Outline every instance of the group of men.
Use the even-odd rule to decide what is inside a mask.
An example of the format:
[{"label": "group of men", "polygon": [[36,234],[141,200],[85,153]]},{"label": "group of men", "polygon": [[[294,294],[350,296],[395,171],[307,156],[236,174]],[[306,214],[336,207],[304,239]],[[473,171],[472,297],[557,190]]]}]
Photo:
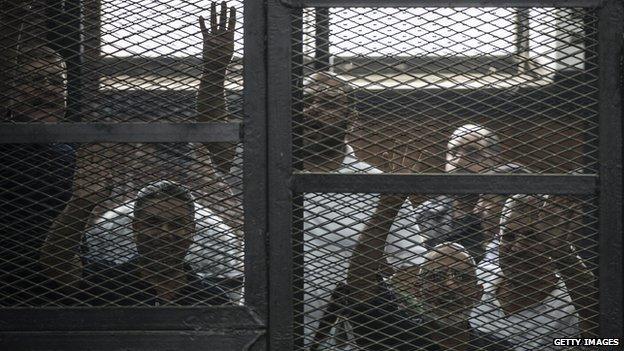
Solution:
[{"label": "group of men", "polygon": [[[303,207],[304,291],[304,344],[311,349],[426,350],[528,350],[552,348],[552,338],[593,335],[592,309],[595,302],[594,279],[577,254],[565,223],[576,214],[574,202],[540,195],[454,197],[441,195],[416,205],[405,195],[305,194]],[[28,146],[3,145],[2,241],[0,303],[3,307],[57,301],[72,305],[213,305],[234,303],[238,298],[214,278],[237,277],[241,255],[224,253],[224,246],[242,254],[242,244],[235,234],[215,239],[229,227],[207,209],[208,226],[221,228],[198,237],[197,207],[192,190],[166,179],[145,185],[130,203],[95,222],[110,233],[87,234],[95,208],[110,196],[111,162],[107,146],[95,145],[74,149],[66,144]],[[316,72],[305,79],[301,153],[304,172],[359,173],[381,174],[380,170],[359,159],[347,141],[349,128],[357,115],[351,85],[329,72]],[[26,47],[18,58],[19,79],[7,110],[11,121],[61,121],[65,102],[63,59],[45,46]],[[198,95],[198,121],[225,121],[229,119],[224,96],[225,73],[233,53],[236,11],[222,3],[219,14],[213,2],[208,26],[200,16],[199,24],[203,39],[203,70]],[[447,143],[445,172],[506,173],[529,172],[522,166],[503,162],[498,138],[491,130],[473,123],[456,128]],[[205,145],[220,173],[230,172],[233,146],[221,143]],[[123,247],[114,239],[89,252],[89,244],[101,234],[125,238]],[[132,216],[129,227],[108,225]],[[233,264],[222,265],[227,258]]]}]

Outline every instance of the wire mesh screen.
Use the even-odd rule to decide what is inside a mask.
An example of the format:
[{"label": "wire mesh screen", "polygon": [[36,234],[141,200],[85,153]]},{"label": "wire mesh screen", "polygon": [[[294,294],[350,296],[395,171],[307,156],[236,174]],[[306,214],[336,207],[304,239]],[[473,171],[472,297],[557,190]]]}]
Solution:
[{"label": "wire mesh screen", "polygon": [[[446,8],[424,9],[368,8],[364,9],[333,8],[328,10],[303,9],[302,17],[294,17],[295,72],[303,82],[303,91],[295,96],[295,157],[295,162],[331,157],[315,151],[329,149],[345,140],[358,154],[358,159],[385,171],[384,152],[395,151],[406,156],[410,164],[418,164],[420,173],[442,171],[446,162],[448,138],[462,125],[481,126],[495,133],[496,151],[505,162],[522,164],[535,173],[595,172],[597,157],[597,71],[596,12],[583,9]],[[472,160],[476,172],[492,171],[495,166],[483,160]],[[345,122],[345,127],[332,121],[332,113]],[[297,117],[296,110],[309,108],[310,113]],[[324,121],[335,126],[324,129],[317,125]],[[322,115],[326,117],[308,120],[307,115]]]},{"label": "wire mesh screen", "polygon": [[[0,143],[1,172],[0,307],[73,306],[194,306],[243,304],[243,267],[242,142],[111,143],[31,143]],[[140,1],[111,0],[102,2],[58,1],[2,2],[3,51],[7,53],[2,59],[2,122],[9,124],[32,124],[70,122],[153,122],[156,129],[159,122],[240,122],[242,105],[242,3]]]},{"label": "wire mesh screen", "polygon": [[[299,172],[355,174],[416,173],[527,174],[538,173],[597,174],[597,15],[594,10],[545,8],[306,8],[292,16],[293,73],[299,85],[293,86],[293,167]],[[537,350],[555,348],[552,338],[590,336],[596,332],[597,217],[595,199],[545,195],[433,195],[378,196],[373,188],[369,193],[305,193],[294,200],[294,329],[299,349],[334,350],[413,350],[423,348],[442,349]]]},{"label": "wire mesh screen", "polygon": [[553,348],[552,339],[591,335],[597,326],[597,224],[595,198],[540,195],[505,195],[487,194],[476,196],[436,195],[419,202],[420,196],[349,193],[308,193],[303,195],[302,207],[295,208],[304,214],[293,222],[297,228],[295,245],[304,247],[294,259],[302,264],[303,280],[295,289],[296,302],[295,328],[303,331],[303,344],[314,350],[411,350],[429,347],[506,350],[537,350]]},{"label": "wire mesh screen", "polygon": [[3,241],[1,264],[3,268],[2,307],[80,305],[78,306],[193,305],[233,304],[242,301],[243,267],[242,208],[240,194],[236,189],[238,178],[225,179],[217,174],[203,145],[140,144],[28,145],[3,145],[3,201],[2,205]]}]

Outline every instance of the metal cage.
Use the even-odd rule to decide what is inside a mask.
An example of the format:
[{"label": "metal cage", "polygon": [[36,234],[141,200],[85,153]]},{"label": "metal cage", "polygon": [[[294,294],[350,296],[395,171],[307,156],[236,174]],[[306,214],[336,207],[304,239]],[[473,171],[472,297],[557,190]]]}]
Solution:
[{"label": "metal cage", "polygon": [[[456,253],[475,258],[475,279],[482,279],[488,263],[537,272],[545,265],[567,297],[553,296],[573,312],[541,321],[544,332],[520,339],[493,327],[503,320],[480,310],[470,311],[470,329],[499,337],[503,349],[552,349],[558,345],[539,343],[541,337],[579,338],[579,333],[556,332],[556,327],[573,318],[584,337],[622,339],[622,58],[624,11],[620,1],[424,1],[292,0],[236,1],[229,59],[202,52],[202,31],[220,34],[232,14],[206,1],[98,0],[36,1],[2,1],[1,77],[2,237],[0,304],[0,345],[7,350],[117,349],[122,350],[341,350],[416,349],[455,340],[452,334],[439,336],[435,330],[455,312],[438,313],[435,296],[443,284],[464,274],[448,267],[441,276],[428,271],[436,261],[453,258]],[[139,273],[149,257],[140,246],[137,203],[150,184],[165,179],[184,185],[193,204],[191,221],[174,230],[192,230],[192,238],[177,262],[201,279],[201,289],[164,304],[142,296],[155,292],[151,279],[129,294],[127,272],[116,278],[125,283],[111,287],[97,275],[114,275],[132,258],[139,257]],[[23,48],[49,47],[61,56],[64,72],[63,115],[50,120],[43,111],[53,107],[30,90],[52,82],[38,73],[55,67],[53,60],[37,65]],[[568,241],[555,248],[551,242],[529,259],[510,264],[500,261],[500,245],[511,245],[506,233],[534,227],[548,233],[564,231]],[[42,268],[41,249],[59,228],[69,228],[84,220],[79,240],[55,252],[62,258]],[[97,190],[105,194],[85,212],[74,203],[79,186],[89,188],[111,179]],[[76,290],[62,279],[70,251],[81,259],[81,285]],[[571,243],[586,275],[564,275],[574,264],[555,254]],[[152,207],[160,216],[175,215],[183,205],[166,207],[177,195],[167,195]],[[219,288],[229,300],[222,306],[213,306],[202,294]],[[80,152],[46,154],[41,145],[64,145]],[[526,296],[529,305],[541,303],[547,291],[539,287]],[[90,262],[105,259],[113,266],[84,273]],[[157,259],[170,260],[174,244],[165,244]],[[215,15],[208,29],[199,27],[197,17]],[[46,273],[55,270],[61,284],[48,285]],[[410,297],[409,283],[431,297]],[[406,324],[424,334],[399,334]],[[494,339],[488,339],[478,347],[496,349]],[[75,178],[81,166],[89,177]],[[98,162],[109,165],[105,176]],[[461,249],[443,243],[460,242]],[[537,311],[536,320],[550,314]]]}]

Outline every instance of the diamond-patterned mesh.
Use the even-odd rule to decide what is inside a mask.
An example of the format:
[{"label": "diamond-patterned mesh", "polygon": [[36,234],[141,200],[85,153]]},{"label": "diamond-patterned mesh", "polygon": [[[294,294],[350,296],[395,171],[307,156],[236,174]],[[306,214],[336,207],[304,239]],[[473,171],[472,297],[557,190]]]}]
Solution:
[{"label": "diamond-patterned mesh", "polygon": [[[448,173],[524,175],[529,174],[598,175],[598,12],[593,8],[470,8],[306,8],[292,11],[292,163],[293,179],[305,174],[433,173],[442,178]],[[499,188],[483,194],[379,194],[372,188],[367,193],[294,192],[292,207],[292,290],[294,311],[293,340],[297,350],[416,350],[440,347],[451,350],[551,350],[553,338],[595,337],[598,317],[598,208],[596,195],[504,194]],[[97,143],[98,139],[83,143],[0,143],[0,308],[244,305],[243,142],[143,142]],[[1,1],[0,122],[10,127],[77,122],[150,122],[154,129],[184,122],[243,122],[243,0],[218,5],[208,0],[131,0]],[[254,301],[264,298],[274,308],[271,292],[282,288],[267,275],[254,282],[268,291],[252,292]],[[269,331],[267,340],[291,338],[287,330]],[[267,7],[265,31],[270,32],[272,7]],[[256,122],[271,131],[275,119]],[[290,254],[273,252],[266,237],[268,257]],[[257,174],[270,174],[259,161]],[[263,150],[267,141],[251,136]]]},{"label": "diamond-patterned mesh", "polygon": [[[301,83],[293,88],[293,166],[298,172],[357,174],[403,173],[542,174],[597,174],[597,16],[595,10],[546,8],[305,8],[293,17],[293,74]],[[595,197],[484,194],[466,195],[442,194],[378,195],[372,188],[370,193],[304,193],[294,201],[294,327],[297,349],[326,350],[416,350],[435,343],[443,349],[552,350],[554,337],[589,337],[597,332],[597,207]]]},{"label": "diamond-patterned mesh", "polygon": [[[104,143],[0,144],[1,190],[0,307],[75,306],[150,306],[171,305],[194,306],[243,304],[243,249],[242,146],[240,142]],[[154,122],[187,122],[239,122],[242,118],[242,2],[231,2],[225,6],[208,1],[177,1],[171,2],[111,0],[107,1],[30,1],[2,2],[2,65],[1,121],[7,124],[75,122]]]},{"label": "diamond-patterned mesh", "polygon": [[[62,306],[67,304],[124,306],[164,304],[199,305],[241,302],[243,279],[243,217],[240,175],[223,176],[217,173],[204,146],[180,144],[139,144],[29,145],[7,144],[3,146],[3,194],[2,198],[3,252],[1,262],[3,269],[2,306]],[[75,278],[63,277],[62,272],[78,268]],[[137,201],[143,203],[137,213]]]},{"label": "diamond-patterned mesh", "polygon": [[[431,196],[421,203],[411,201],[409,196],[350,193],[305,193],[300,210],[304,216],[295,219],[295,245],[303,245],[303,250],[295,255],[295,264],[303,264],[303,283],[295,287],[296,305],[301,307],[295,314],[296,327],[304,326],[304,344],[313,349],[411,349],[431,343],[447,346],[456,342],[465,346],[528,350],[551,349],[552,338],[591,335],[597,326],[597,215],[594,197],[573,197],[538,195]],[[472,328],[471,339],[464,339],[468,325]],[[495,229],[487,227],[496,221]]]},{"label": "diamond-patterned mesh", "polygon": [[[398,9],[394,8],[356,9],[331,8],[329,26],[315,19],[314,9],[304,9],[303,32],[295,26],[295,43],[301,47],[302,63],[294,61],[295,71],[303,69],[307,78],[322,72],[331,72],[335,80],[344,83],[356,113],[346,112],[350,128],[347,138],[361,160],[379,168],[386,166],[381,154],[392,150],[406,156],[409,165],[418,164],[420,172],[443,171],[449,138],[458,127],[467,124],[480,125],[496,133],[500,155],[506,162],[522,164],[536,173],[563,173],[580,170],[591,173],[595,170],[597,147],[597,89],[595,25],[597,21],[595,12],[581,9],[561,9],[543,8],[526,10],[493,8],[447,9]],[[327,115],[334,105],[343,103],[347,98],[334,94],[325,84],[311,84],[314,79],[306,78],[302,92],[304,109],[310,104],[312,114]],[[313,144],[317,149],[340,142],[346,133],[329,129],[316,135],[304,134],[311,121],[295,120],[294,128],[301,145]],[[329,52],[319,52],[314,43],[315,34],[329,39]],[[304,161],[309,158],[304,148],[295,147],[296,161]],[[328,65],[319,65],[319,61],[327,61]]]}]

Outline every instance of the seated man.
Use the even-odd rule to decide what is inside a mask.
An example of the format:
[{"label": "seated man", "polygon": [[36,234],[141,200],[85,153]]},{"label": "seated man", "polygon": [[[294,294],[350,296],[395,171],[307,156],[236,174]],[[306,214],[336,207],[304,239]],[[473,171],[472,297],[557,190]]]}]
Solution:
[{"label": "seated man", "polygon": [[374,215],[367,223],[366,230],[362,232],[350,263],[346,287],[335,297],[338,308],[332,308],[332,314],[346,316],[352,326],[353,339],[358,349],[369,350],[496,350],[510,349],[503,341],[471,328],[468,322],[469,312],[481,296],[481,287],[477,284],[474,260],[461,245],[454,243],[441,243],[423,256],[419,252],[396,265],[397,273],[389,282],[382,280],[380,272],[385,243],[392,222],[404,200],[401,196],[383,195]]},{"label": "seated man", "polygon": [[[71,194],[71,184],[74,170],[75,156],[74,149],[68,144],[49,143],[51,144],[0,144],[0,306],[28,305],[38,293],[32,289],[38,284],[36,276],[39,250],[53,221],[63,209]],[[9,101],[5,106],[0,106],[6,113],[1,121],[8,122],[60,122],[64,118],[66,106],[65,62],[59,54],[42,43],[30,42],[20,48],[14,69],[10,72],[13,78],[8,83],[12,89],[1,94]]]},{"label": "seated man", "polygon": [[194,219],[194,201],[189,190],[175,183],[162,181],[151,184],[139,191],[134,206],[133,235],[138,255],[126,263],[118,264],[102,261],[85,259],[79,253],[85,228],[94,207],[105,199],[106,185],[102,183],[108,173],[103,158],[98,156],[101,150],[92,147],[80,149],[78,157],[78,165],[74,183],[74,193],[66,208],[56,220],[41,250],[41,263],[44,273],[51,281],[56,293],[73,300],[95,306],[110,305],[122,306],[143,305],[212,305],[227,304],[229,300],[224,290],[217,285],[208,284],[193,271],[185,260],[196,230]]},{"label": "seated man", "polygon": [[[564,338],[591,337],[595,325],[591,320],[597,315],[588,309],[596,305],[594,279],[577,254],[566,228],[566,221],[574,220],[569,215],[572,208],[566,200],[527,195],[515,195],[506,201],[501,220],[501,233],[492,244],[493,249],[498,249],[500,255],[497,259],[485,260],[479,267],[479,278],[484,287],[484,293],[480,304],[471,313],[471,324],[480,330],[489,332],[513,342],[517,351],[558,349],[552,343],[553,338]],[[580,324],[577,312],[583,317]]]}]

